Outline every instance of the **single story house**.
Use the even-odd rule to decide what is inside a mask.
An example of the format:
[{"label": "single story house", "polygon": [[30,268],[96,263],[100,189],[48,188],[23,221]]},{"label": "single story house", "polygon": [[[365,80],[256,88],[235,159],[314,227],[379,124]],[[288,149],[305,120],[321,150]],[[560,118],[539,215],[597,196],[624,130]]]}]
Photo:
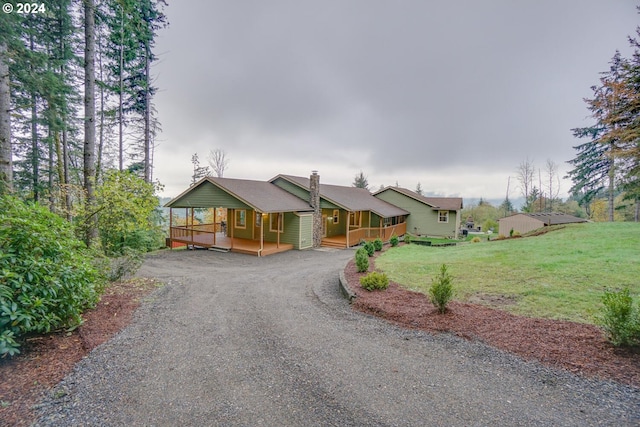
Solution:
[{"label": "single story house", "polygon": [[523,234],[546,226],[562,224],[577,223],[587,222],[586,219],[576,217],[572,215],[561,213],[517,213],[498,220],[499,226],[499,234],[505,236],[510,236],[511,230]]},{"label": "single story house", "polygon": [[451,197],[426,197],[405,188],[397,187],[387,187],[374,193],[373,196],[404,209],[411,213],[407,218],[407,232],[418,235],[440,236],[458,238],[461,220],[460,216],[463,205],[463,198]]},{"label": "single story house", "polygon": [[[366,189],[337,185],[321,184],[319,176],[315,170],[309,178],[280,174],[267,182],[238,179],[205,177],[166,204],[170,212],[169,246],[182,245],[229,250],[261,256],[292,249],[303,249],[322,246],[345,248],[357,245],[364,240],[382,239],[387,242],[393,235],[402,236],[407,232],[408,223],[425,234],[457,236],[462,199],[423,197],[404,189],[383,190],[373,195]],[[195,220],[196,209],[223,209],[226,215],[213,215],[207,224]]]}]

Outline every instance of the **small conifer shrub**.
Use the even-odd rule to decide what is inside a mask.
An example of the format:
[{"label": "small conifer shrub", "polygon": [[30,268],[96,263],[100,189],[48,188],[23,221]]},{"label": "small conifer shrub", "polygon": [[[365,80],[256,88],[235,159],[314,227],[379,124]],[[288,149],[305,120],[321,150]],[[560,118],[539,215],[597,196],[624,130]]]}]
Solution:
[{"label": "small conifer shrub", "polygon": [[393,235],[390,239],[390,243],[392,247],[394,247],[398,246],[399,242],[399,238],[395,235]]},{"label": "small conifer shrub", "polygon": [[442,314],[446,312],[448,303],[452,298],[454,294],[452,284],[453,278],[449,273],[446,265],[442,264],[438,275],[432,280],[432,284],[429,289],[429,296],[432,303],[437,307],[438,311]]},{"label": "small conifer shrub", "polygon": [[375,251],[381,251],[383,247],[383,243],[381,239],[379,238],[378,238],[374,240],[373,243]]},{"label": "small conifer shrub", "polygon": [[389,284],[389,280],[386,274],[374,271],[367,275],[360,278],[360,283],[363,288],[369,291],[378,290],[384,290],[388,288]]},{"label": "small conifer shrub", "polygon": [[368,270],[369,266],[369,256],[367,252],[364,248],[359,248],[356,252],[355,256],[355,260],[356,266],[358,272],[365,272]]}]

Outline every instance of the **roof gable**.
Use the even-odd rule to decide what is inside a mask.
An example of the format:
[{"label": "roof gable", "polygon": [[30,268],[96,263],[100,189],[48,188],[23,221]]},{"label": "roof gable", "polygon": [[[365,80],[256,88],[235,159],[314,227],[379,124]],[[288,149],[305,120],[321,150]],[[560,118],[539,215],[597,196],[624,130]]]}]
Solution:
[{"label": "roof gable", "polygon": [[373,194],[375,196],[386,191],[394,191],[405,196],[425,204],[435,210],[447,210],[456,211],[463,208],[463,199],[456,197],[431,197],[423,196],[411,190],[400,187],[392,187],[390,186],[378,191]]},{"label": "roof gable", "polygon": [[[407,215],[410,213],[405,210],[375,197],[366,189],[360,188],[326,184],[320,182],[320,197],[347,211],[371,211],[384,218]],[[310,178],[287,175],[279,175],[270,180],[270,183],[279,178],[284,179],[308,191],[310,187]]]},{"label": "roof gable", "polygon": [[[169,207],[218,207],[241,208],[247,207],[262,213],[281,212],[312,211],[310,205],[304,201],[269,182],[238,179],[205,177],[164,206]],[[208,196],[213,197],[217,196],[216,200],[204,201],[199,196],[190,201],[188,196],[210,185],[218,189]],[[219,192],[226,193],[223,195]]]}]

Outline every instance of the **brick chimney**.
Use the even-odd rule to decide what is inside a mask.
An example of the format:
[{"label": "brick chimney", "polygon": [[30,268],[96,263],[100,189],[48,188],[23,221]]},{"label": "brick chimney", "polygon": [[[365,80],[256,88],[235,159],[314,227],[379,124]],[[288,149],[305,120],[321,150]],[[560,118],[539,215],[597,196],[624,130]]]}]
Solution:
[{"label": "brick chimney", "polygon": [[322,214],[320,204],[320,177],[315,169],[310,176],[310,204],[313,209],[313,247],[320,247],[322,239]]}]

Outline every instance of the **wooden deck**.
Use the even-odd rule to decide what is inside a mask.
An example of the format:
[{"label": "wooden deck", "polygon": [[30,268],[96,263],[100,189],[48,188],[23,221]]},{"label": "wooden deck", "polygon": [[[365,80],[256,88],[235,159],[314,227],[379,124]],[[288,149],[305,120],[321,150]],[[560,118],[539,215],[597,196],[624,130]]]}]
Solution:
[{"label": "wooden deck", "polygon": [[[371,241],[380,238],[386,243],[393,235],[400,236],[406,234],[406,223],[402,223],[395,225],[381,228],[377,227],[366,228],[362,227],[353,229],[349,231],[349,245],[350,247],[358,245],[362,240]],[[335,235],[337,236],[325,237],[322,238],[322,246],[340,248],[347,248],[347,235]]]},{"label": "wooden deck", "polygon": [[277,244],[270,242],[263,242],[263,248],[260,252],[260,241],[247,239],[231,238],[221,233],[215,233],[215,244],[214,241],[214,233],[210,232],[199,232],[192,235],[175,236],[170,240],[177,242],[197,247],[215,249],[260,256],[264,256],[286,251],[293,249],[293,245],[284,243]]}]

